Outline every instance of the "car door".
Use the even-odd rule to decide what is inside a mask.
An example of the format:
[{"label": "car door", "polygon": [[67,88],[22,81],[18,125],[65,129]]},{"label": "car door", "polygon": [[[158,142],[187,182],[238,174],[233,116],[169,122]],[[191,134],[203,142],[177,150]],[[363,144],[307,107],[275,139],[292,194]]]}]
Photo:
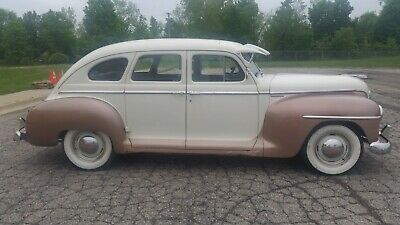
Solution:
[{"label": "car door", "polygon": [[255,144],[258,136],[258,92],[257,87],[251,75],[247,74],[245,68],[239,58],[233,54],[222,52],[198,51],[192,51],[188,53],[188,67],[187,93],[188,97],[187,104],[187,136],[186,145],[187,149],[204,150],[227,150],[231,151],[235,150],[240,151],[251,150]]},{"label": "car door", "polygon": [[153,149],[164,149],[168,148],[179,149],[185,149],[186,125],[186,51],[162,51],[160,52],[139,52],[135,57],[131,74],[126,82],[125,92],[126,112],[128,134],[134,149],[148,148]]}]

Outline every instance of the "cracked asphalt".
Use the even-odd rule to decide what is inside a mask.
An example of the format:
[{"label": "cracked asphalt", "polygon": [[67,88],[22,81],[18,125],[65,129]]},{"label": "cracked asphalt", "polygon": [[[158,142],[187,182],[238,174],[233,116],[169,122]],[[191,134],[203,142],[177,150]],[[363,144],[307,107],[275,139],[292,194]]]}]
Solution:
[{"label": "cracked asphalt", "polygon": [[[395,146],[391,154],[377,157],[366,150],[358,165],[352,171],[340,176],[325,176],[308,169],[300,159],[267,159],[243,157],[192,156],[168,155],[133,155],[117,157],[110,169],[101,171],[87,172],[76,169],[68,160],[61,147],[44,148],[34,147],[26,143],[16,143],[12,141],[12,134],[18,125],[17,118],[27,112],[19,112],[0,116],[0,224],[7,224],[400,224],[400,155],[398,147],[400,143],[400,72],[392,72],[360,71],[370,76],[368,82],[374,93],[373,98],[386,107],[384,121],[393,125],[393,131],[390,138]],[[323,70],[322,73],[336,73],[336,70]],[[312,70],[308,72],[320,73],[320,70]]]}]

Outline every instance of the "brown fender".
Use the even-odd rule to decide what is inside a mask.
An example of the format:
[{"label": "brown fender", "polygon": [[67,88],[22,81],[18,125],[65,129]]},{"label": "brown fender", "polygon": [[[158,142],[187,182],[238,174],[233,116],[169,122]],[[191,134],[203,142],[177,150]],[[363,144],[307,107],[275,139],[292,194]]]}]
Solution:
[{"label": "brown fender", "polygon": [[[266,113],[263,130],[264,148],[264,156],[269,157],[281,157],[283,158],[295,156],[299,151],[313,130],[323,123],[342,123],[355,125],[355,129],[361,129],[362,135],[366,137],[370,143],[378,140],[379,134],[379,126],[381,119],[379,106],[373,101],[362,96],[355,94],[336,93],[334,94],[308,94],[285,97],[271,104]],[[311,119],[303,118],[303,116],[316,116],[379,117],[372,119]]]},{"label": "brown fender", "polygon": [[124,123],[119,113],[112,106],[105,102],[97,99],[76,97],[77,98],[64,98],[46,101],[36,106],[28,113],[26,121],[27,141],[33,145],[42,146],[53,146],[57,145],[61,134],[65,131],[72,130],[80,130],[98,132],[102,132],[108,135],[111,139],[116,150],[123,150],[123,143],[126,137],[126,135]]}]

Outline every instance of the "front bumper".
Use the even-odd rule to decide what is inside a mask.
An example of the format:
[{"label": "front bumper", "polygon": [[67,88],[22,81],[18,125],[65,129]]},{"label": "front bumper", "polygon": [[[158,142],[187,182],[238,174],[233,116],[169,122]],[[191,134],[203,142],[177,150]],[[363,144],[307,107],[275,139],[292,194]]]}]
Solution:
[{"label": "front bumper", "polygon": [[20,126],[21,128],[15,132],[13,139],[15,141],[22,141],[26,140],[26,134],[25,123],[25,119],[21,117],[19,118],[20,124]]},{"label": "front bumper", "polygon": [[392,127],[389,125],[385,125],[384,128],[379,131],[379,133],[380,137],[378,141],[371,143],[369,147],[370,151],[375,154],[381,155],[390,153],[392,149],[392,146],[390,142],[387,137]]}]

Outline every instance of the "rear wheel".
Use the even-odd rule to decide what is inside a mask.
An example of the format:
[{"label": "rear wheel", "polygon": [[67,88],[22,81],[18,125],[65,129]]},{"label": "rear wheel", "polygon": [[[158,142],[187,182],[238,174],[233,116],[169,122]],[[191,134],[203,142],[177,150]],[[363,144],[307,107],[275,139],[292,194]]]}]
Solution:
[{"label": "rear wheel", "polygon": [[76,166],[82,169],[88,170],[92,170],[102,168],[110,163],[114,155],[111,140],[106,134],[98,132],[80,131],[75,130],[71,130],[66,133],[64,140],[64,150],[67,156],[72,163]]},{"label": "rear wheel", "polygon": [[321,128],[314,132],[308,141],[305,151],[305,158],[313,168],[325,174],[334,175],[344,173],[353,168],[359,160],[362,152],[362,145],[360,140],[356,133],[355,133],[350,129],[344,126],[338,125],[330,125]]}]

